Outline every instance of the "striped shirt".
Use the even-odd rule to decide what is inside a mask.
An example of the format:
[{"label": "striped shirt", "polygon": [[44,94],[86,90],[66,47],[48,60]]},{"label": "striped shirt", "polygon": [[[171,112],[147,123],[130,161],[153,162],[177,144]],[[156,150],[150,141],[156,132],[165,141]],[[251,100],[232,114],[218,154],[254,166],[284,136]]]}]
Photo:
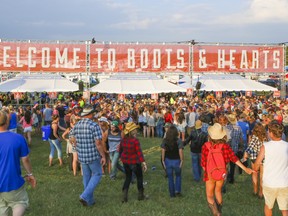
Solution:
[{"label": "striped shirt", "polygon": [[69,135],[69,137],[75,137],[76,139],[76,149],[78,154],[78,158],[81,163],[83,163],[87,164],[92,162],[100,158],[101,157],[99,152],[96,146],[96,140],[102,141],[102,134],[100,126],[95,122],[87,118],[82,118],[74,127],[71,131]]},{"label": "striped shirt", "polygon": [[113,152],[116,151],[120,143],[122,138],[121,135],[121,131],[119,131],[117,135],[113,135],[109,129],[108,136],[108,138],[109,152]]}]

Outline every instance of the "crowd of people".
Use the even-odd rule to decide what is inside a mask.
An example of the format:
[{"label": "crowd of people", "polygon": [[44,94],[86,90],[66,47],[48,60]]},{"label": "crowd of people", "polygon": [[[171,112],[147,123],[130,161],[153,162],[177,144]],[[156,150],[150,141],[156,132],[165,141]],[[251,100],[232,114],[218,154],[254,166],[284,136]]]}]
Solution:
[{"label": "crowd of people", "polygon": [[[50,147],[49,166],[53,165],[54,152],[57,150],[59,165],[63,165],[62,139],[67,141],[66,153],[72,156],[72,166],[73,174],[77,176],[78,164],[80,162],[83,179],[84,190],[79,199],[84,206],[90,206],[95,204],[93,193],[100,181],[103,174],[108,174],[113,182],[117,177],[117,169],[124,173],[126,177],[122,187],[123,197],[122,202],[127,202],[129,186],[133,179],[137,178],[138,196],[139,201],[145,199],[143,183],[143,171],[147,171],[147,165],[141,149],[141,144],[137,138],[139,134],[146,139],[157,137],[162,139],[161,148],[161,161],[168,180],[168,189],[170,197],[181,196],[181,171],[184,160],[183,148],[189,145],[191,153],[191,167],[194,180],[198,183],[203,175],[206,186],[206,193],[208,205],[213,215],[221,215],[223,202],[222,193],[226,191],[226,183],[235,184],[235,164],[239,166],[239,174],[243,169],[247,174],[252,174],[253,194],[260,199],[265,198],[265,214],[270,215],[276,198],[280,209],[284,215],[288,213],[288,144],[286,140],[288,133],[288,100],[269,97],[248,97],[234,95],[220,98],[216,98],[213,92],[192,97],[184,95],[159,95],[159,99],[153,100],[146,96],[128,96],[123,100],[119,101],[115,95],[107,95],[93,94],[88,101],[80,95],[67,94],[58,94],[55,100],[47,100],[47,96],[34,97],[32,105],[14,107],[2,101],[2,109],[8,116],[7,130],[16,133],[23,133],[26,139],[27,145],[33,149],[33,136],[40,134],[42,125],[50,125],[51,132],[49,138]],[[223,173],[221,178],[217,179],[210,171],[209,158],[213,151],[220,152],[223,157],[224,169],[229,171]],[[279,157],[281,162],[277,164],[272,160]],[[273,145],[282,150],[274,150]],[[0,191],[0,198],[2,193],[7,191]]]}]

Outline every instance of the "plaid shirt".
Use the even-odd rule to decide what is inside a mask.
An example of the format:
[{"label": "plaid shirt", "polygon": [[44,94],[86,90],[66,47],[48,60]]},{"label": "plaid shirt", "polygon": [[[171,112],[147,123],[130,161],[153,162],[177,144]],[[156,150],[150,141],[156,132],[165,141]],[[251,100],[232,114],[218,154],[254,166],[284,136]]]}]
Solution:
[{"label": "plaid shirt", "polygon": [[[222,151],[224,159],[226,166],[230,161],[234,163],[235,163],[239,160],[237,156],[235,154],[232,149],[229,145],[225,143],[222,148]],[[202,166],[205,171],[204,174],[204,181],[208,181],[209,180],[208,177],[206,170],[208,156],[209,150],[205,144],[207,143],[205,143],[202,147],[201,164],[201,168]],[[215,146],[214,147],[215,149]]]},{"label": "plaid shirt", "polygon": [[239,149],[239,146],[240,142],[243,142],[243,133],[241,127],[237,125],[228,124],[226,127],[227,127],[227,128],[231,133],[230,132],[231,140],[231,144],[232,150],[235,152],[233,153],[237,153]]},{"label": "plaid shirt", "polygon": [[82,118],[74,127],[70,132],[69,137],[75,137],[76,139],[76,149],[78,154],[78,158],[81,163],[85,163],[87,164],[92,162],[100,158],[101,157],[99,152],[96,146],[96,140],[98,140],[101,142],[102,138],[102,134],[100,126],[95,122],[87,118]]},{"label": "plaid shirt", "polygon": [[246,150],[245,151],[250,155],[250,159],[255,160],[257,157],[260,151],[260,149],[263,144],[264,143],[260,141],[257,136],[253,135]]},{"label": "plaid shirt", "polygon": [[120,143],[120,153],[121,161],[126,164],[136,164],[141,163],[145,161],[144,158],[141,148],[139,140],[136,138],[131,137],[127,138],[125,137]]},{"label": "plaid shirt", "polygon": [[206,133],[208,134],[208,128],[210,125],[206,123],[202,122],[202,126],[201,130]]}]

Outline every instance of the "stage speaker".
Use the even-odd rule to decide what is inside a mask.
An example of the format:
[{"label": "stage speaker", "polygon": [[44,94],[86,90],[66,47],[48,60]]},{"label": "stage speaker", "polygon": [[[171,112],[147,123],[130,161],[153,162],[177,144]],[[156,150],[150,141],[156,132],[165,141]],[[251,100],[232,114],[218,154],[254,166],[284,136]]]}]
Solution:
[{"label": "stage speaker", "polygon": [[84,84],[81,80],[78,84],[79,90],[81,92],[83,92],[84,88]]},{"label": "stage speaker", "polygon": [[198,81],[196,84],[196,90],[200,90],[202,83]]}]

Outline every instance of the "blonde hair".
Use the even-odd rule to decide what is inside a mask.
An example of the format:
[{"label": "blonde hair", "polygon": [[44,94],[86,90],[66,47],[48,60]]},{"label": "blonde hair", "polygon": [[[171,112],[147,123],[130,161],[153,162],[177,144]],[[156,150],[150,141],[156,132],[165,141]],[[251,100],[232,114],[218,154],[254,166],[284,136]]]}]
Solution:
[{"label": "blonde hair", "polygon": [[4,126],[7,122],[8,120],[8,116],[6,112],[2,110],[0,112],[0,126]]}]

